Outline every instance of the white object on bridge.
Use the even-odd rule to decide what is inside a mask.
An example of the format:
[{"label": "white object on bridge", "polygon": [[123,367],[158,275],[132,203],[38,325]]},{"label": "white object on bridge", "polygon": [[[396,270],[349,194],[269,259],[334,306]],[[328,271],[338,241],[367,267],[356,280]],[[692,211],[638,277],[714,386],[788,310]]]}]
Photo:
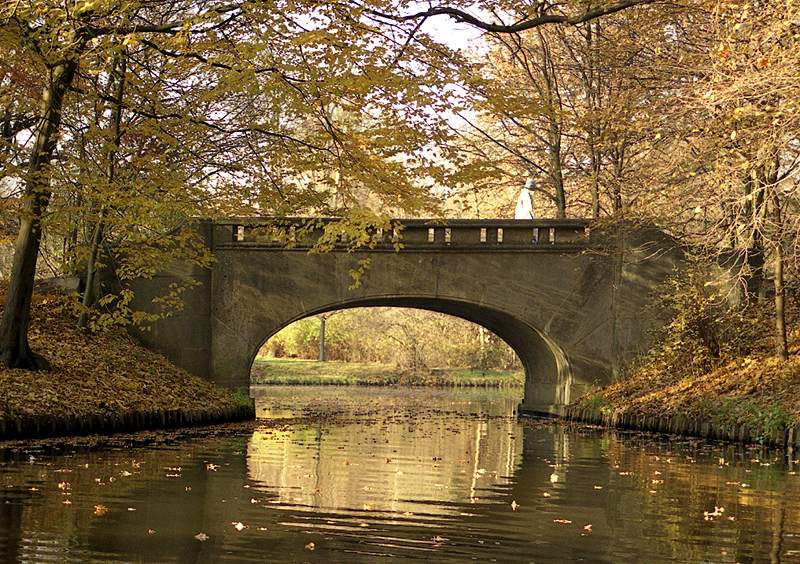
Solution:
[{"label": "white object on bridge", "polygon": [[535,188],[536,184],[533,179],[529,179],[521,190],[517,200],[515,211],[515,219],[534,219],[533,202],[533,195],[531,190]]}]

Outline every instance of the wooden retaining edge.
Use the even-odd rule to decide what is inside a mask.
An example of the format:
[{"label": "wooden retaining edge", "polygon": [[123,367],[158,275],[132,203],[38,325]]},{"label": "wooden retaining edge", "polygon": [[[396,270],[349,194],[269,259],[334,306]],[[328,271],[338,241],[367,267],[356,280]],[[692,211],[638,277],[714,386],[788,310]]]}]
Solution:
[{"label": "wooden retaining edge", "polygon": [[651,416],[622,412],[605,413],[597,410],[575,406],[567,406],[556,416],[565,420],[593,424],[613,428],[679,435],[748,444],[759,444],[791,450],[800,447],[800,434],[795,426],[777,429],[765,436],[757,430],[752,429],[745,425],[726,425],[706,420],[692,419],[682,415],[670,416]]},{"label": "wooden retaining edge", "polygon": [[166,429],[250,420],[255,419],[255,407],[253,401],[248,405],[233,406],[226,408],[190,410],[166,410],[132,411],[108,415],[60,416],[47,415],[0,418],[0,440],[50,437],[72,435],[106,434],[158,429]]}]

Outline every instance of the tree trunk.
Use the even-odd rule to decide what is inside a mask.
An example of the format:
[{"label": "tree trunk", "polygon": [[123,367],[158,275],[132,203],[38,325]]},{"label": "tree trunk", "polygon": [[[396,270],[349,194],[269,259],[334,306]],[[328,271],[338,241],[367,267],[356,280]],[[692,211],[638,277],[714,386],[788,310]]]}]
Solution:
[{"label": "tree trunk", "polygon": [[325,341],[326,321],[326,316],[319,316],[320,323],[319,334],[319,356],[318,360],[322,362],[326,361],[326,345]]},{"label": "tree trunk", "polygon": [[[109,123],[110,133],[110,141],[106,153],[106,181],[110,187],[114,181],[115,175],[117,150],[121,141],[122,100],[124,92],[126,65],[125,53],[116,56],[112,64],[111,80],[115,81],[113,85],[112,100],[109,104],[112,110]],[[101,205],[100,214],[92,236],[90,251],[87,263],[85,288],[82,303],[83,308],[78,319],[78,327],[86,328],[88,320],[88,310],[93,304],[95,292],[96,268],[100,246],[103,240],[105,229],[105,217],[106,209],[105,205]]]},{"label": "tree trunk", "polygon": [[591,156],[591,166],[592,174],[590,191],[591,189],[592,213],[592,219],[595,220],[599,219],[600,213],[600,187],[599,183],[600,165],[600,161],[593,143],[590,144]]},{"label": "tree trunk", "polygon": [[103,238],[105,209],[103,208],[94,229],[90,246],[90,253],[87,261],[86,278],[82,302],[83,308],[80,313],[77,324],[79,328],[86,328],[88,321],[88,310],[93,304],[95,291],[95,287],[97,256],[99,252],[100,244]]},{"label": "tree trunk", "polygon": [[782,217],[779,197],[774,187],[772,188],[773,215],[776,231],[773,248],[774,258],[774,279],[775,347],[776,356],[782,360],[788,360],[788,350],[785,315],[784,272],[784,258],[782,237],[783,233]]},{"label": "tree trunk", "polygon": [[36,272],[36,266],[41,240],[41,220],[47,208],[51,194],[49,165],[56,145],[61,119],[61,110],[65,93],[72,81],[77,67],[77,60],[66,60],[50,68],[48,84],[44,87],[40,104],[40,118],[26,178],[23,209],[21,214],[19,234],[17,238],[9,285],[6,294],[5,307],[0,325],[0,362],[12,368],[48,369],[50,365],[44,358],[32,352],[28,342],[28,330],[30,319],[30,309]]},{"label": "tree trunk", "polygon": [[775,246],[774,270],[775,310],[775,323],[776,355],[782,360],[788,360],[788,351],[786,327],[785,316],[784,273],[784,259],[783,254],[782,245],[779,241]]}]

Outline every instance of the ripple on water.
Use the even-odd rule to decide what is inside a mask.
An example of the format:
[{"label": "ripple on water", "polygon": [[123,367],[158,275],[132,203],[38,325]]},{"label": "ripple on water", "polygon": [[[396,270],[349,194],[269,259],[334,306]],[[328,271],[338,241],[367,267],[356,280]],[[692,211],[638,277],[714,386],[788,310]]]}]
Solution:
[{"label": "ripple on water", "polygon": [[390,560],[565,562],[689,562],[792,561],[800,557],[800,489],[794,468],[777,453],[683,439],[671,440],[546,423],[522,424],[513,416],[518,399],[506,391],[262,387],[259,391],[258,411],[265,420],[253,430],[172,437],[152,446],[61,449],[60,454],[39,447],[2,453],[0,467],[0,561],[191,561],[372,562]]}]

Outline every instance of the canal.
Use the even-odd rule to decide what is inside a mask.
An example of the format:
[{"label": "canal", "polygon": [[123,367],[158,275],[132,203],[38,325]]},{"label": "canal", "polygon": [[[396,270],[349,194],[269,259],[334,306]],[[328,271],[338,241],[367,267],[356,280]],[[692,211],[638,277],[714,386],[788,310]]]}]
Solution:
[{"label": "canal", "polygon": [[0,452],[0,553],[2,561],[317,562],[435,561],[440,562],[800,562],[800,482],[792,460],[780,452],[685,439],[610,432],[552,422],[519,421],[515,416],[516,391],[477,389],[401,389],[342,387],[257,387],[258,423],[208,431],[141,435],[135,445],[123,438],[99,445],[39,443]]}]

